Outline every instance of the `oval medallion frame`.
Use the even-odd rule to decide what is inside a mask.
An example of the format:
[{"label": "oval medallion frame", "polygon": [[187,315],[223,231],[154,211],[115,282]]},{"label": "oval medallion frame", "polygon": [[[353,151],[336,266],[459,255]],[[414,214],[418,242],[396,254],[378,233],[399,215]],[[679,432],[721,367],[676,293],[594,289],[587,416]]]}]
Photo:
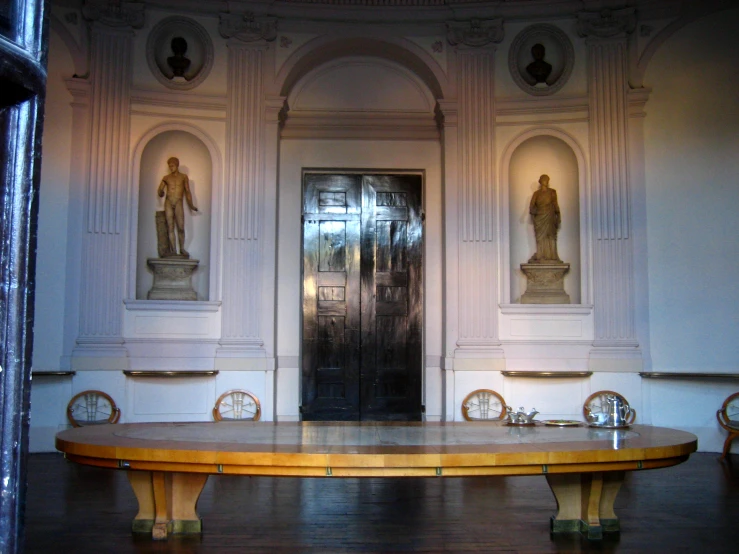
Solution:
[{"label": "oval medallion frame", "polygon": [[[198,86],[206,79],[210,72],[214,61],[214,50],[212,41],[208,33],[200,24],[193,20],[185,17],[174,16],[163,19],[154,26],[147,39],[146,50],[147,62],[151,72],[158,81],[166,87],[175,90],[189,90]],[[172,68],[167,60],[174,55],[171,45],[172,39],[177,37],[185,38],[187,47],[185,56],[190,62],[182,76],[175,76]]]},{"label": "oval medallion frame", "polygon": [[[508,62],[511,75],[518,86],[527,93],[536,96],[544,96],[556,93],[566,84],[571,75],[574,64],[574,48],[568,36],[556,26],[548,24],[535,24],[521,31],[512,42],[509,52]],[[535,78],[528,73],[527,67],[534,59],[531,52],[532,47],[537,44],[544,46],[546,54],[544,60],[551,65],[551,72],[544,83],[537,83]]]}]

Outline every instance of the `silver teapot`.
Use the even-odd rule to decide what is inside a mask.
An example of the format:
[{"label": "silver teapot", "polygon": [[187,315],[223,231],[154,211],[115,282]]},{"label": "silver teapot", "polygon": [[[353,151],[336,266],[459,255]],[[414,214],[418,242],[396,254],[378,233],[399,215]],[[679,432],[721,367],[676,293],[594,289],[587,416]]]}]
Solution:
[{"label": "silver teapot", "polygon": [[534,407],[527,413],[524,408],[520,407],[518,411],[514,411],[511,406],[506,406],[508,421],[511,424],[516,424],[520,425],[525,424],[534,424],[534,417],[539,413]]}]

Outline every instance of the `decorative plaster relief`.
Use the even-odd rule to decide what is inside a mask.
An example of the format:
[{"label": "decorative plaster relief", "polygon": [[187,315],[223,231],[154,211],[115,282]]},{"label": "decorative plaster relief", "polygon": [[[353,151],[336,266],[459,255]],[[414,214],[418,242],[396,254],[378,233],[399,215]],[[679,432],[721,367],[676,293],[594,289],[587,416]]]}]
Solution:
[{"label": "decorative plaster relief", "polygon": [[114,27],[132,27],[137,29],[143,27],[145,20],[145,4],[136,2],[110,2],[107,0],[86,0],[84,7],[82,9],[83,16],[90,21],[97,21],[107,26]]},{"label": "decorative plaster relief", "polygon": [[635,7],[616,10],[605,9],[599,12],[582,12],[578,14],[577,30],[579,35],[583,37],[608,38],[623,37],[632,33],[636,28],[637,18],[636,20]]},{"label": "decorative plaster relief", "polygon": [[526,28],[517,35],[510,48],[508,60],[509,70],[513,79],[520,88],[529,94],[537,96],[551,95],[560,90],[569,80],[574,64],[574,51],[573,46],[566,34],[554,25],[544,24],[537,24]]},{"label": "decorative plaster relief", "polygon": [[447,22],[447,39],[450,45],[454,46],[461,44],[466,46],[477,47],[485,46],[491,43],[499,43],[504,39],[503,19],[487,20],[482,20],[474,18],[467,22],[459,22],[453,21]]},{"label": "decorative plaster relief", "polygon": [[159,22],[152,30],[147,40],[146,51],[147,62],[152,73],[157,80],[166,87],[175,90],[190,90],[201,84],[208,76],[213,65],[214,53],[212,41],[206,30],[194,20],[182,17],[169,17]]},{"label": "decorative plaster relief", "polygon": [[245,42],[253,42],[261,40],[272,41],[276,39],[277,35],[277,18],[262,18],[256,19],[253,13],[250,12],[245,14],[238,14],[224,13],[220,14],[219,29],[219,33],[225,38],[235,38]]}]

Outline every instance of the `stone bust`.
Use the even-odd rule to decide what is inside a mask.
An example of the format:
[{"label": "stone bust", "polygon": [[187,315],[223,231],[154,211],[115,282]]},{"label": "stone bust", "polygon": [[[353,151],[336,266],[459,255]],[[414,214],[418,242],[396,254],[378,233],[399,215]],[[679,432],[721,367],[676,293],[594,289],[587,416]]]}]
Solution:
[{"label": "stone bust", "polygon": [[171,48],[174,55],[167,58],[167,63],[170,67],[175,77],[184,77],[185,73],[191,64],[191,60],[185,56],[188,47],[186,39],[178,36],[173,38],[171,42]]},{"label": "stone bust", "polygon": [[536,84],[543,83],[548,85],[547,81],[552,71],[552,65],[545,61],[544,60],[546,50],[543,44],[538,43],[533,45],[531,52],[534,59],[526,68],[527,73],[534,79]]}]

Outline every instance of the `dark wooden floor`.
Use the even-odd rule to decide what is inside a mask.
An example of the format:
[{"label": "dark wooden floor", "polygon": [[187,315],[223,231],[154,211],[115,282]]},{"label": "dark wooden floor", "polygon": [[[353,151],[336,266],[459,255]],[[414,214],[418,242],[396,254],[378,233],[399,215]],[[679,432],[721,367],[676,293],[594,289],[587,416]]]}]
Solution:
[{"label": "dark wooden floor", "polygon": [[291,553],[502,552],[513,553],[596,552],[642,553],[685,552],[706,554],[739,552],[739,456],[734,455],[733,465],[719,463],[716,454],[696,454],[681,466],[629,474],[615,506],[621,519],[622,533],[598,543],[577,537],[552,539],[549,534],[549,518],[557,507],[543,477],[411,479],[303,479],[214,476],[209,479],[197,508],[204,521],[204,533],[199,537],[156,542],[131,536],[129,529],[137,504],[124,473],[75,465],[56,454],[35,454],[30,457],[26,514],[26,553],[112,554],[161,552],[184,553]]}]

